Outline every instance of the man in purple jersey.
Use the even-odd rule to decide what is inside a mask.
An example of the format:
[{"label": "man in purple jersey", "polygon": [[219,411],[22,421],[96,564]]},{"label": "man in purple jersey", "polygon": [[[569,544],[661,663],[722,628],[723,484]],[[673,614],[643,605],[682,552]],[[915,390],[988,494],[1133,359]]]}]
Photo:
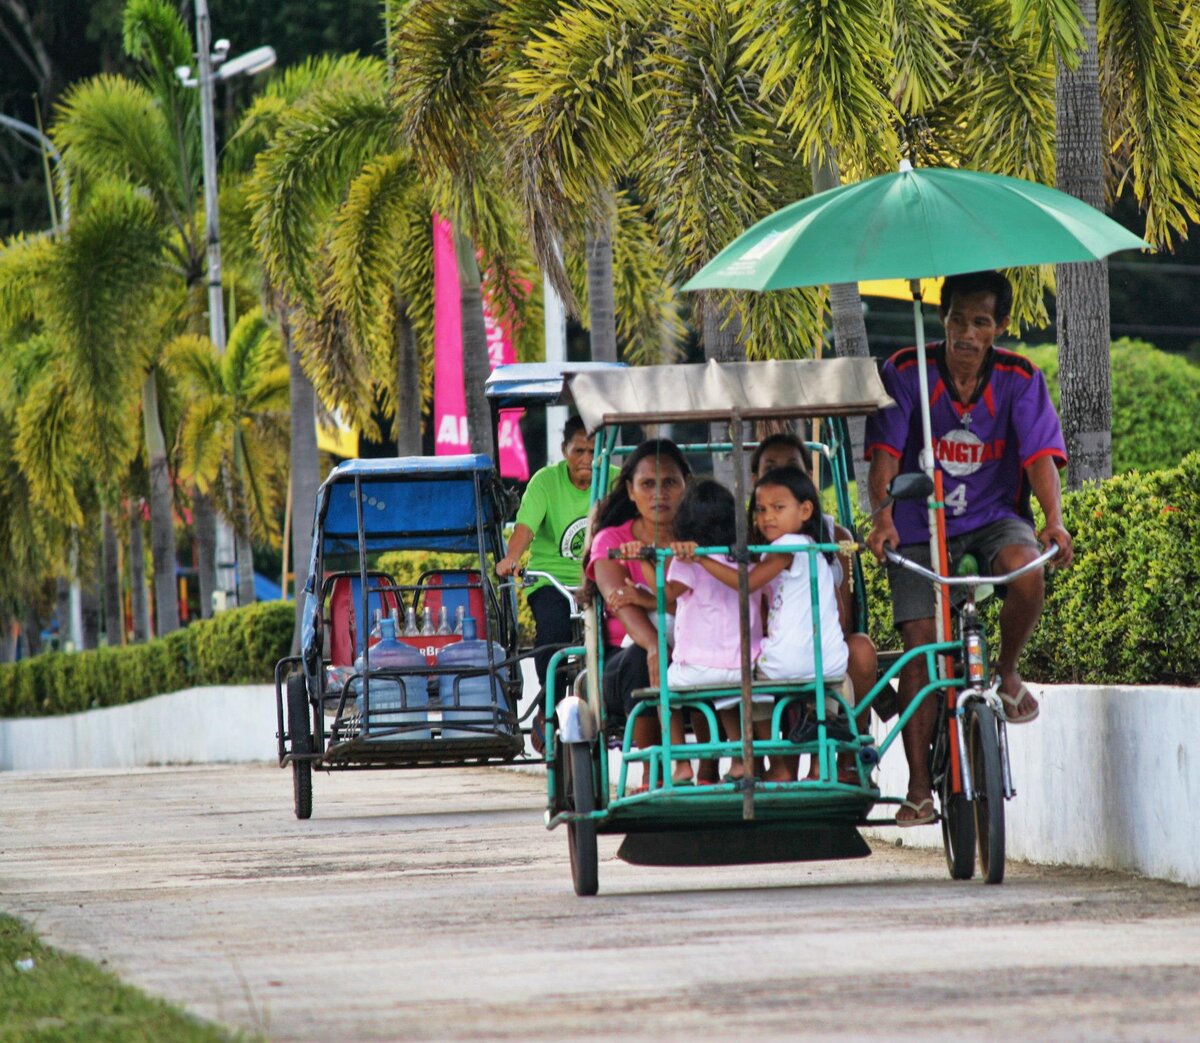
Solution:
[{"label": "man in purple jersey", "polygon": [[[929,346],[926,362],[935,463],[943,475],[946,528],[951,563],[969,552],[992,574],[1008,573],[1033,560],[1053,540],[1060,548],[1055,564],[1067,566],[1073,558],[1072,540],[1062,521],[1059,468],[1067,462],[1063,434],[1042,373],[1023,356],[994,347],[994,341],[1009,325],[1013,291],[1007,279],[996,271],[949,276],[943,283],[940,310],[947,340]],[[881,369],[882,382],[897,404],[870,419],[866,439],[871,504],[878,508],[894,475],[919,471],[923,442],[917,353],[912,347],[894,354]],[[999,691],[1009,723],[1025,723],[1037,717],[1040,708],[1017,672],[1018,658],[1036,626],[1044,600],[1044,576],[1039,569],[1010,584],[1000,616]],[[898,826],[913,826],[935,821],[928,756],[936,724],[936,701],[926,698],[902,734],[910,773],[907,797],[896,816]],[[925,502],[902,501],[876,513],[867,545],[882,562],[884,546],[896,546],[905,557],[930,565],[928,522]],[[905,569],[888,566],[894,617],[906,650],[936,640],[933,586]],[[900,704],[906,707],[927,680],[923,660],[913,660],[900,672]],[[1035,537],[1030,492],[1037,498],[1047,522]]]}]

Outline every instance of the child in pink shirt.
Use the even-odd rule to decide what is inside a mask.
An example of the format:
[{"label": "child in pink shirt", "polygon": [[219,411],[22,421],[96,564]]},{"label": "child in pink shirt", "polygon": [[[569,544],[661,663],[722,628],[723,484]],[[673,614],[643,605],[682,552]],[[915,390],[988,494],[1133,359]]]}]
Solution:
[{"label": "child in pink shirt", "polygon": [[[667,672],[670,689],[700,685],[739,685],[742,679],[741,637],[738,592],[708,573],[692,555],[697,546],[732,546],[736,541],[735,502],[732,493],[713,479],[696,479],[690,484],[676,515],[673,554],[666,576],[668,597],[676,599],[673,657]],[[741,738],[739,698],[733,695],[714,702],[729,739]],[[753,664],[760,653],[763,635],[760,594],[750,597],[750,660]],[[772,698],[764,695],[756,697],[756,729],[767,735]],[[716,764],[701,760],[699,775],[716,777]],[[741,778],[741,758],[734,758],[728,778]],[[714,560],[734,566],[730,559],[722,555]],[[683,739],[681,719],[678,726],[679,742]],[[672,737],[675,741],[676,723],[673,714]],[[757,720],[764,709],[762,725]]]}]

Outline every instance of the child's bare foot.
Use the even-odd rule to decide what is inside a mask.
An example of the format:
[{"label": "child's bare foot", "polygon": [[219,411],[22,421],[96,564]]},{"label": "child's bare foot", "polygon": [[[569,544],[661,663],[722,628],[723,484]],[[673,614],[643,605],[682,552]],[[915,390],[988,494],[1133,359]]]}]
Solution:
[{"label": "child's bare foot", "polygon": [[737,760],[733,760],[728,771],[723,777],[721,781],[728,782],[734,782],[742,780],[745,774],[743,761]]}]

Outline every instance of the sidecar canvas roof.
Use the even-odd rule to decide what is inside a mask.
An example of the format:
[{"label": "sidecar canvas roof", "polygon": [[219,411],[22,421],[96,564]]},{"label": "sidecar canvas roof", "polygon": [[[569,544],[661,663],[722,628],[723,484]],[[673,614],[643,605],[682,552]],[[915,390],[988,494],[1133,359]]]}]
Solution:
[{"label": "sidecar canvas roof", "polygon": [[744,420],[866,415],[895,404],[884,389],[873,358],[840,358],[819,360],[775,360],[756,362],[710,362],[699,364],[649,366],[581,372],[567,377],[573,401],[590,434],[606,424],[729,420],[735,409]]}]

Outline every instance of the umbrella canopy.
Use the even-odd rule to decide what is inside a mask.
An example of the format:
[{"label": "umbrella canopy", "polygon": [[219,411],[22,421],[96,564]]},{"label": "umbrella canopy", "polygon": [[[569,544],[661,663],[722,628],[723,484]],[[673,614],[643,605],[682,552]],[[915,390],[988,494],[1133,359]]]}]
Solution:
[{"label": "umbrella canopy", "polygon": [[905,161],[899,171],[822,192],[781,209],[745,231],[685,285],[684,290],[727,289],[767,290],[892,278],[913,279],[1024,265],[1096,260],[1118,250],[1150,247],[1147,243],[1100,212],[1069,195],[1034,182],[962,169],[912,168]]}]

